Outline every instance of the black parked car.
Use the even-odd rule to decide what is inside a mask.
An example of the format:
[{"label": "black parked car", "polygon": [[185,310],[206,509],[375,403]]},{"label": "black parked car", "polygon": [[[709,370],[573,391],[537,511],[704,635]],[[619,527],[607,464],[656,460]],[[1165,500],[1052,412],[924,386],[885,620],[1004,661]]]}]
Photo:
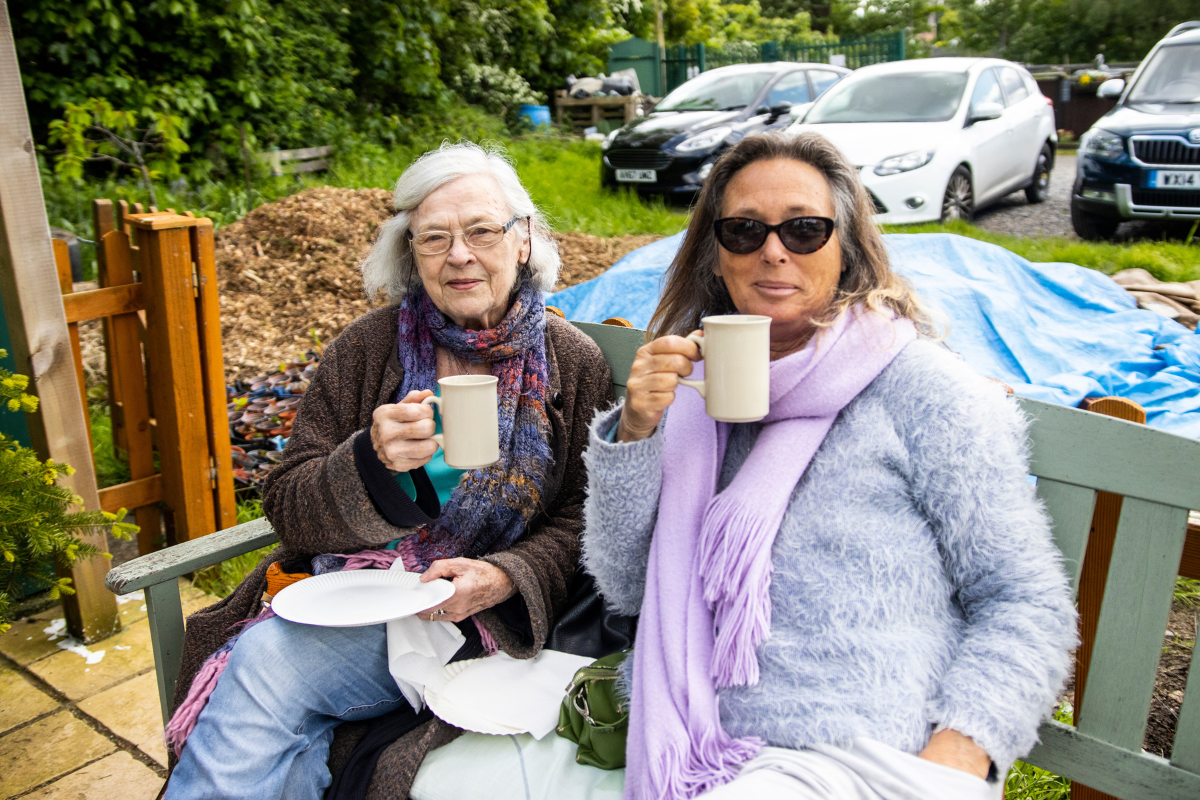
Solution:
[{"label": "black parked car", "polygon": [[1152,219],[1190,223],[1200,218],[1200,20],[1177,25],[1147,56],[1126,87],[1123,79],[1108,80],[1098,88],[1098,97],[1120,97],[1119,103],[1081,137],[1071,208],[1072,223],[1077,234],[1084,239],[1110,238],[1123,220]]},{"label": "black parked car", "polygon": [[848,73],[848,69],[824,64],[774,62],[728,66],[702,73],[669,93],[650,114],[612,132],[602,145],[601,184],[607,187],[632,186],[644,193],[693,193],[699,190],[718,155],[743,137],[790,124],[813,100]]}]

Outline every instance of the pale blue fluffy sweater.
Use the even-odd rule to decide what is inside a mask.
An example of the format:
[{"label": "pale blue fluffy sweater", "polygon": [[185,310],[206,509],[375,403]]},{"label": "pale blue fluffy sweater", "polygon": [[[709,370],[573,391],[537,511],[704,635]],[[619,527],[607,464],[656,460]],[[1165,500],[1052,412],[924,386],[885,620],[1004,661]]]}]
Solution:
[{"label": "pale blue fluffy sweater", "polygon": [[[720,691],[721,724],[732,737],[759,736],[771,746],[794,748],[866,736],[915,755],[939,724],[971,736],[1003,770],[1033,747],[1039,722],[1051,711],[1069,670],[1069,654],[1076,641],[1076,614],[1046,516],[1028,479],[1027,424],[1016,402],[998,384],[982,379],[943,346],[920,339],[906,347],[867,389],[844,408],[794,491],[773,548],[771,636],[757,650],[761,676],[757,685]],[[589,476],[583,560],[610,604],[625,615],[640,612],[649,545],[658,509],[662,431],[637,443],[610,443],[607,436],[619,418],[620,407],[596,417],[585,458]],[[762,425],[734,424],[717,488],[724,490],[745,460]]]}]

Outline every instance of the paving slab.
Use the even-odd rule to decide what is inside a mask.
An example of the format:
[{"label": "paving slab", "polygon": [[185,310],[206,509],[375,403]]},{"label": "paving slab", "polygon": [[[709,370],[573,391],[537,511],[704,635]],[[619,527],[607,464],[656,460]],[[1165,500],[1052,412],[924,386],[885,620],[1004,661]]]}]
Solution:
[{"label": "paving slab", "polygon": [[79,708],[114,733],[132,743],[163,767],[167,767],[167,753],[163,738],[163,729],[156,676],[154,672],[148,672],[95,695],[79,703]]},{"label": "paving slab", "polygon": [[146,618],[148,614],[143,592],[139,591],[122,596],[117,596],[119,612],[122,626],[126,627]]},{"label": "paving slab", "polygon": [[57,709],[60,705],[54,698],[34,686],[17,670],[0,661],[0,733],[7,731],[15,726]]},{"label": "paving slab", "polygon": [[72,771],[113,751],[115,747],[109,740],[92,730],[86,723],[64,710],[3,735],[0,739],[0,797],[9,797],[26,791]]},{"label": "paving slab", "polygon": [[55,643],[66,638],[65,620],[60,605],[53,608],[14,622],[9,631],[0,637],[0,652],[18,664],[23,666],[61,651]]},{"label": "paving slab", "polygon": [[71,773],[38,791],[24,796],[21,800],[154,800],[165,781],[148,767],[136,760],[126,752],[120,751]]},{"label": "paving slab", "polygon": [[154,668],[148,620],[142,620],[111,637],[86,647],[79,646],[73,651],[63,651],[30,664],[28,669],[58,691],[76,702]]}]

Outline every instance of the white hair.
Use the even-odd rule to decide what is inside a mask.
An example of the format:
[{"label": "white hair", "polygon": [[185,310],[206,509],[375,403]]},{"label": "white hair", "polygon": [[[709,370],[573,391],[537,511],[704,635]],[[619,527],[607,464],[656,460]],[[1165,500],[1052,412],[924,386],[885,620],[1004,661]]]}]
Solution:
[{"label": "white hair", "polygon": [[[420,285],[409,237],[410,224],[416,208],[432,193],[447,183],[465,176],[481,174],[489,175],[497,182],[512,215],[531,218],[528,231],[532,238],[530,258],[518,276],[516,290],[524,280],[543,291],[551,291],[557,282],[561,265],[558,249],[542,213],[533,202],[502,147],[494,144],[479,145],[471,142],[452,143],[445,141],[438,149],[427,152],[410,165],[399,178],[394,193],[395,215],[382,225],[377,239],[361,267],[366,295],[373,301],[381,290],[385,292],[390,302],[398,302],[410,291]],[[514,228],[522,237],[526,236],[526,226],[517,224]]]}]

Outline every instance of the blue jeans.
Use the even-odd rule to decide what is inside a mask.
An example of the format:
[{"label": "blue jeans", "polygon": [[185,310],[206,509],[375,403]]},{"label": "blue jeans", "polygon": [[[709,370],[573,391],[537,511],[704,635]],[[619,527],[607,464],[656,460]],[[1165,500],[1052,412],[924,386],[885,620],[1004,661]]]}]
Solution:
[{"label": "blue jeans", "polygon": [[331,628],[303,625],[274,617],[247,630],[233,648],[227,666],[188,739],[166,793],[167,800],[203,799],[254,800],[322,798],[332,779],[326,762],[335,727],[343,721],[370,719],[391,711],[406,702],[388,670],[385,626]]}]

